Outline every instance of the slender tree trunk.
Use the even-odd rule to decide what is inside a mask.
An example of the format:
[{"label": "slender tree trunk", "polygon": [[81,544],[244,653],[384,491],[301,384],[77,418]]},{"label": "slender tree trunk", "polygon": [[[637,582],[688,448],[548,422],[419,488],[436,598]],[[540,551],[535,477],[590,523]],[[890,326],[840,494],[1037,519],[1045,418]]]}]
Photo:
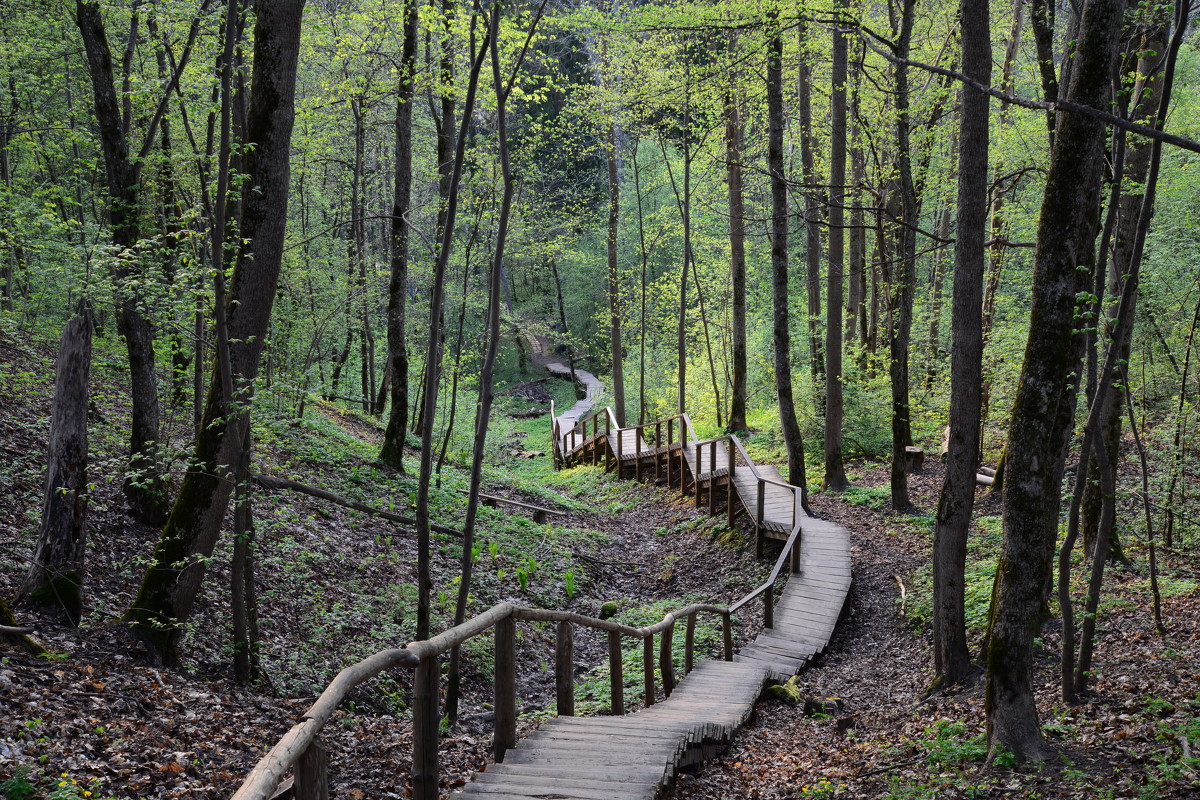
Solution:
[{"label": "slender tree trunk", "polygon": [[[895,278],[892,288],[896,309],[889,342],[892,415],[891,503],[894,510],[905,512],[914,510],[908,491],[907,470],[908,460],[906,448],[912,444],[910,415],[909,362],[914,297],[916,234],[920,211],[911,162],[911,121],[909,108],[908,67],[902,63],[896,63],[895,68],[897,122],[896,127],[902,215]],[[904,0],[896,54],[901,59],[908,59],[916,0]]]},{"label": "slender tree trunk", "polygon": [[[849,485],[845,472],[842,449],[842,429],[844,414],[842,366],[842,319],[844,272],[844,187],[846,175],[846,139],[847,117],[846,89],[848,53],[846,34],[839,28],[833,32],[831,116],[831,133],[828,276],[826,335],[826,407],[824,433],[824,484],[832,491],[844,491]],[[839,16],[848,13],[847,0],[839,0],[835,7]]]},{"label": "slender tree trunk", "polygon": [[[732,292],[732,386],[730,415],[728,429],[732,432],[745,432],[749,429],[746,420],[747,388],[746,279],[744,191],[741,161],[743,130],[738,96],[735,91],[728,91],[725,97],[725,128],[730,241],[730,280]],[[645,258],[643,264],[643,342],[644,336]],[[736,44],[736,36],[730,34],[731,50]],[[642,222],[639,217],[639,233]]]},{"label": "slender tree trunk", "polygon": [[[960,142],[957,209],[958,227],[954,254],[950,434],[945,473],[935,528],[933,563],[935,688],[963,683],[974,679],[978,673],[970,660],[965,627],[964,575],[967,541],[974,501],[979,447],[980,381],[982,369],[981,295],[985,260],[989,133],[989,97],[964,87],[959,126]],[[988,0],[962,0],[960,16],[963,70],[968,76],[986,86],[991,80],[991,50]]]},{"label": "slender tree trunk", "polygon": [[815,146],[812,128],[811,94],[812,88],[811,67],[806,53],[807,37],[803,19],[796,28],[800,44],[800,55],[798,59],[797,98],[804,204],[807,307],[810,366],[814,407],[818,414],[825,414],[825,359],[821,325],[821,212],[817,186],[818,180],[815,164]]},{"label": "slender tree trunk", "polygon": [[[228,315],[229,353],[234,382],[246,398],[254,380],[275,296],[283,250],[289,179],[289,153],[294,114],[294,94],[303,0],[279,0],[258,7],[255,35],[254,72],[248,117],[247,141],[254,144],[244,162],[250,185],[262,188],[243,199],[241,236],[247,243],[235,265],[229,294]],[[177,660],[181,626],[188,620],[228,505],[231,487],[219,465],[231,463],[240,443],[234,440],[230,414],[219,379],[211,382],[202,429],[193,460],[137,596],[126,617],[159,657],[172,664]]]},{"label": "slender tree trunk", "polygon": [[87,0],[76,0],[76,21],[82,37],[91,75],[100,142],[106,170],[109,198],[109,219],[114,247],[127,254],[128,261],[113,270],[118,296],[117,330],[125,341],[130,368],[130,397],[131,405],[130,458],[123,489],[133,516],[149,524],[161,524],[166,517],[168,480],[159,456],[159,407],[152,326],[141,310],[141,292],[135,288],[141,277],[132,253],[139,244],[140,168],[128,149],[129,121],[123,112],[115,87],[111,52],[99,5]]},{"label": "slender tree trunk", "polygon": [[[1003,496],[1004,537],[989,622],[985,703],[991,756],[995,756],[1002,745],[1021,759],[1044,760],[1052,752],[1042,738],[1031,684],[1033,640],[1038,630],[1057,530],[1067,437],[1073,421],[1083,340],[1076,332],[1076,304],[1079,293],[1088,287],[1088,277],[1078,266],[1089,261],[1100,176],[1094,167],[1100,158],[1105,129],[1102,122],[1078,114],[1061,112],[1039,222],[1032,295],[1031,327],[1008,435]],[[1090,0],[1085,7],[1068,97],[1074,102],[1101,108],[1109,101],[1108,90],[1123,19],[1125,0]]]},{"label": "slender tree trunk", "polygon": [[615,115],[608,125],[607,159],[608,193],[609,198],[607,235],[606,240],[610,344],[611,353],[613,390],[615,409],[618,424],[624,426],[626,419],[622,344],[621,333],[620,285],[618,267],[618,238],[620,198],[620,171],[618,145],[618,133]]},{"label": "slender tree trunk", "polygon": [[412,157],[412,123],[418,30],[418,0],[405,0],[404,34],[396,112],[395,180],[391,228],[391,275],[389,285],[387,320],[388,354],[391,373],[391,406],[379,459],[403,473],[403,451],[407,428],[409,399],[409,357],[405,335],[407,307],[409,242],[409,222],[407,215],[411,213]]},{"label": "slender tree trunk", "polygon": [[[477,17],[473,16],[471,23],[472,62],[461,117],[462,121],[454,147],[454,156],[446,198],[445,212],[430,298],[429,339],[424,373],[423,412],[424,423],[421,427],[421,450],[416,507],[415,511],[418,555],[418,600],[416,634],[418,640],[427,639],[431,631],[430,609],[432,589],[430,562],[430,490],[433,462],[433,420],[436,412],[441,374],[441,350],[445,276],[454,238],[454,231],[458,208],[458,195],[465,156],[466,140],[474,110],[479,74],[489,50],[490,27],[476,53],[474,36]],[[443,124],[447,124],[447,117],[443,115]]]},{"label": "slender tree trunk", "polygon": [[[799,487],[802,503],[807,507],[806,477],[803,442],[796,416],[792,386],[791,346],[789,322],[788,237],[788,217],[789,205],[783,153],[785,124],[784,117],[782,75],[783,42],[781,34],[776,30],[768,44],[767,64],[768,142],[767,160],[771,183],[772,210],[771,225],[771,257],[773,280],[773,335],[775,375],[782,430],[788,454],[788,481]],[[771,22],[778,25],[777,19],[772,17]]]}]

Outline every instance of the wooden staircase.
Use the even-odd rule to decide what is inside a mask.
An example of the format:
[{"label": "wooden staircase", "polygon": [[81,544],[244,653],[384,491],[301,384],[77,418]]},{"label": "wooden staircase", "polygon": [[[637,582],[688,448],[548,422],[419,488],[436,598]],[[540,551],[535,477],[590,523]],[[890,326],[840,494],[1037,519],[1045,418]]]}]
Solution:
[{"label": "wooden staircase", "polygon": [[[553,414],[553,453],[556,466],[601,465],[623,477],[676,486],[715,516],[722,508],[731,522],[741,514],[752,522],[760,555],[768,538],[783,543],[767,581],[730,606],[695,604],[670,612],[659,622],[639,629],[566,611],[500,604],[432,638],[378,653],[343,670],[246,778],[233,800],[269,800],[289,784],[295,800],[328,800],[328,758],[319,735],[354,688],[388,670],[412,669],[413,742],[409,794],[419,800],[440,798],[438,758],[441,662],[451,649],[490,631],[494,636],[494,762],[453,796],[486,800],[652,800],[680,769],[711,757],[727,744],[748,718],[765,683],[787,681],[827,647],[850,588],[849,533],[841,526],[807,516],[797,488],[785,483],[774,467],[755,465],[735,435],[699,441],[686,414],[637,426],[619,426],[610,410],[590,414],[604,388],[591,373],[575,369],[586,396],[562,416]],[[521,742],[516,739],[517,700],[515,659],[517,622],[557,624],[554,665],[558,714]],[[611,716],[574,718],[573,633],[575,625],[608,633]],[[642,640],[646,709],[625,715],[622,636]],[[724,643],[723,659],[696,663],[693,633],[699,613],[720,616]],[[763,631],[738,653],[732,647],[732,617],[749,612],[751,603],[761,603]],[[682,678],[676,683],[672,648],[676,623],[686,624]],[[562,365],[550,365],[551,372],[568,372]]]}]

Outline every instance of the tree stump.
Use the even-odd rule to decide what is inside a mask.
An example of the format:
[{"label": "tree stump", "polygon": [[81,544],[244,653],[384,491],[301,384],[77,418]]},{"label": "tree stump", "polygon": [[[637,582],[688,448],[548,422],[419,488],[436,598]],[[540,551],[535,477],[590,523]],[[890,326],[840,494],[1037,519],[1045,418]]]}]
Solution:
[{"label": "tree stump", "polygon": [[924,462],[924,453],[922,449],[914,446],[909,446],[905,448],[905,459],[904,468],[906,473],[916,473],[922,470]]}]

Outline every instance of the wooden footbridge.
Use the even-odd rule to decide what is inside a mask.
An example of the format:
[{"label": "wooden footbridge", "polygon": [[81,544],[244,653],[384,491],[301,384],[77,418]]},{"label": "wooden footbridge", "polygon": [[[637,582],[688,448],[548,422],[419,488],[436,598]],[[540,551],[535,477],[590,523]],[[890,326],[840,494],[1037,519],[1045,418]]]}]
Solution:
[{"label": "wooden footbridge", "polygon": [[[686,414],[635,426],[621,426],[609,408],[593,413],[604,388],[590,372],[574,370],[585,396],[570,411],[552,417],[555,466],[600,465],[620,476],[674,486],[712,514],[750,521],[760,556],[771,539],[783,544],[767,581],[732,605],[694,604],[667,614],[661,622],[640,629],[564,611],[500,604],[430,639],[377,654],[341,672],[303,717],[255,767],[235,796],[235,800],[268,800],[287,788],[297,800],[328,799],[327,756],[319,740],[320,731],[352,688],[388,669],[413,668],[413,743],[410,796],[423,800],[439,798],[438,755],[440,658],[452,648],[489,630],[494,633],[494,762],[453,796],[489,800],[652,800],[680,768],[706,760],[727,744],[749,716],[765,683],[787,681],[827,646],[852,581],[848,533],[836,524],[808,517],[801,506],[799,492],[772,467],[755,464],[735,435],[699,440]],[[516,740],[515,635],[517,621],[556,622],[555,672],[558,715],[520,742]],[[573,631],[576,626],[607,632],[612,703],[609,716],[574,717]],[[622,636],[642,640],[645,709],[625,714]],[[701,613],[721,618],[724,659],[698,662],[694,645],[695,624]],[[759,607],[764,630],[739,652],[733,651],[733,616],[757,615]],[[681,677],[676,681],[673,642],[676,623],[686,625]],[[566,373],[566,367],[551,364],[550,371]]]}]

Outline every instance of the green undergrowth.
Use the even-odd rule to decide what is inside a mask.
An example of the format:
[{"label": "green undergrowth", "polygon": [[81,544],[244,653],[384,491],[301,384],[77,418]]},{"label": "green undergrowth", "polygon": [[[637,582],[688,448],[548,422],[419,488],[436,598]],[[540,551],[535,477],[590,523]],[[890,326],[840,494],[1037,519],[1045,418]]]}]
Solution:
[{"label": "green undergrowth", "polygon": [[[939,797],[990,798],[1003,782],[1001,774],[980,769],[987,755],[986,733],[978,726],[972,726],[965,722],[943,719],[925,728],[920,736],[906,738],[901,742],[887,746],[885,750],[892,759],[911,762],[915,767],[888,775],[887,792],[882,796],[888,800],[932,800]],[[1006,769],[1012,767],[1015,762],[1012,754],[1002,753],[993,759],[993,766]]]}]

